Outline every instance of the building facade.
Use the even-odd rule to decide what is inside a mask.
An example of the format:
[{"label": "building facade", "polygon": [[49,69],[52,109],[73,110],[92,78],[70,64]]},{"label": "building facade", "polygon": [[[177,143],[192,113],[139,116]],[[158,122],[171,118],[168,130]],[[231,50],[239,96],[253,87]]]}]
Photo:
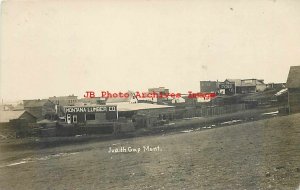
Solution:
[{"label": "building facade", "polygon": [[235,82],[232,82],[228,80],[223,81],[225,82],[220,82],[218,87],[219,89],[219,93],[221,94],[228,95],[232,95],[236,93]]},{"label": "building facade", "polygon": [[71,124],[99,124],[110,121],[114,121],[118,119],[118,113],[117,106],[115,105],[97,105],[93,106],[65,106],[64,108],[66,123]]},{"label": "building facade", "polygon": [[47,99],[39,99],[35,100],[23,100],[24,109],[27,111],[36,118],[37,118],[37,120],[47,119],[54,120],[57,114],[55,107],[56,107],[54,103]]},{"label": "building facade", "polygon": [[0,110],[0,115],[1,115],[0,119],[0,123],[8,123],[13,120],[23,120],[27,122],[28,123],[35,123],[36,121],[36,117],[35,117],[31,114],[25,110],[17,111],[6,111]]},{"label": "building facade", "polygon": [[49,97],[49,100],[53,102],[54,104],[62,106],[74,106],[78,101],[77,96],[71,95],[67,96],[61,96],[55,97],[57,96]]},{"label": "building facade", "polygon": [[287,81],[286,86],[288,89],[288,100],[289,112],[292,113],[300,112],[300,66],[291,66],[290,69]]},{"label": "building facade", "polygon": [[128,103],[117,103],[118,113],[118,118],[125,118],[132,121],[133,122],[135,127],[149,127],[157,125],[160,121],[165,120],[172,120],[174,116],[175,111],[175,107],[173,106],[161,105],[157,104],[141,103],[132,104]]},{"label": "building facade", "polygon": [[267,86],[264,82],[264,80],[260,79],[227,79],[226,78],[225,83],[226,81],[231,83],[234,84],[234,90],[236,94],[246,94],[251,93],[260,92],[264,91],[267,87]]},{"label": "building facade", "polygon": [[[155,93],[164,95],[169,94],[169,89],[168,89],[164,87],[160,87],[156,88],[150,88],[148,89],[148,93]],[[162,102],[168,99],[166,98],[150,98],[152,99],[148,101],[153,102],[160,104],[164,103]]]},{"label": "building facade", "polygon": [[106,101],[106,99],[101,97],[96,97],[92,98],[83,98],[78,100],[78,105],[82,104],[83,105],[105,105]]},{"label": "building facade", "polygon": [[217,93],[219,90],[218,81],[200,81],[200,92],[205,92],[210,93],[212,92]]}]

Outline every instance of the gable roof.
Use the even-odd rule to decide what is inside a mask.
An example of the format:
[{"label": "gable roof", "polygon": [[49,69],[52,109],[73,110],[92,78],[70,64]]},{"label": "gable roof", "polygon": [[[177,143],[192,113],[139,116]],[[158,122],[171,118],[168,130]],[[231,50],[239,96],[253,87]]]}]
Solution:
[{"label": "gable roof", "polygon": [[300,88],[300,66],[291,66],[290,69],[286,85],[287,88]]},{"label": "gable roof", "polygon": [[28,112],[24,110],[20,111],[2,111],[1,109],[0,114],[0,123],[4,123],[8,122],[13,119],[18,119],[25,113],[27,113],[33,116],[34,117],[33,115]]},{"label": "gable roof", "polygon": [[112,103],[125,102],[129,102],[134,99],[136,99],[134,92],[130,91],[126,92],[129,94],[129,97],[125,98],[127,97],[118,97],[106,98],[106,103]]}]

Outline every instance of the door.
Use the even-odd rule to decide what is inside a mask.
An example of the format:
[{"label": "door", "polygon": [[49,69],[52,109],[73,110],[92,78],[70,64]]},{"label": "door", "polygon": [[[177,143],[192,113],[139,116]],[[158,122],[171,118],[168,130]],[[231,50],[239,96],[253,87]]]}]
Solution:
[{"label": "door", "polygon": [[68,124],[71,124],[71,115],[69,114],[67,114],[67,118],[66,119]]},{"label": "door", "polygon": [[73,123],[77,123],[77,115],[73,115]]}]

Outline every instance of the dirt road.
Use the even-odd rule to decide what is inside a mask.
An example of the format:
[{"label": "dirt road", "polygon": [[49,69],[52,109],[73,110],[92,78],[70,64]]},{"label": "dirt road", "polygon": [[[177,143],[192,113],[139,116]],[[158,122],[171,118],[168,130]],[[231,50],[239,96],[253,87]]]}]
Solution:
[{"label": "dirt road", "polygon": [[54,148],[15,151],[1,150],[0,161],[0,189],[125,189],[236,189],[296,189],[300,183],[300,114],[286,116],[245,123],[202,131],[194,131],[182,133],[140,137],[121,140],[116,140],[63,146]]}]

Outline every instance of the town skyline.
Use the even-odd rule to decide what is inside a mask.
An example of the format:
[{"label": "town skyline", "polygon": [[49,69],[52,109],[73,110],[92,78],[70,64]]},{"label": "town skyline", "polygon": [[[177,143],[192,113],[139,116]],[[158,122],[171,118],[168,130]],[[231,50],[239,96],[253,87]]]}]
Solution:
[{"label": "town skyline", "polygon": [[58,3],[49,1],[45,2],[33,1],[29,3],[13,1],[2,3],[1,30],[1,61],[0,98],[6,101],[12,101],[26,99],[44,98],[74,94],[80,97],[88,90],[101,91],[117,91],[138,90],[142,91],[152,87],[165,87],[176,92],[199,91],[199,81],[206,80],[244,79],[249,78],[264,79],[265,83],[274,82],[286,82],[290,66],[299,65],[300,55],[298,44],[300,44],[300,20],[299,1],[266,1],[243,2],[177,1],[170,2],[144,1],[137,3],[133,1],[117,2],[101,1],[88,3],[79,1]]},{"label": "town skyline", "polygon": [[[136,90],[114,91],[106,91],[88,90],[86,91],[82,94],[77,94],[73,93],[47,96],[45,97],[38,96],[31,98],[27,98],[12,100],[4,101],[2,98],[2,104],[13,103],[13,104],[20,103],[24,100],[28,100],[32,99],[35,100],[39,100],[60,97],[69,97],[73,96],[78,98],[80,99],[99,98],[103,98],[105,99],[110,98],[114,99],[115,98],[128,98],[130,93],[137,97],[142,98],[148,97],[149,93],[151,94],[153,88],[154,89],[168,90],[167,97],[178,98],[183,96],[187,96],[192,98],[199,97],[197,96],[202,97],[207,95],[211,97],[212,91],[205,91],[201,86],[201,82],[208,83],[216,84],[218,89],[218,92],[222,87],[217,86],[225,83],[228,82],[229,78],[228,78],[223,81],[219,80],[211,80],[199,81],[199,89],[194,91],[190,90],[186,91],[187,92],[179,91],[171,91],[173,90],[166,87],[161,87],[147,88],[146,90],[142,91]],[[237,80],[244,81],[251,80],[260,81],[264,82],[264,79],[260,79],[249,78],[245,79],[230,79],[233,80]],[[285,84],[285,82],[273,83],[275,82],[271,82],[269,83],[264,83],[266,87],[271,86],[275,84],[279,85],[281,84]],[[235,86],[237,83],[232,82]]]}]

